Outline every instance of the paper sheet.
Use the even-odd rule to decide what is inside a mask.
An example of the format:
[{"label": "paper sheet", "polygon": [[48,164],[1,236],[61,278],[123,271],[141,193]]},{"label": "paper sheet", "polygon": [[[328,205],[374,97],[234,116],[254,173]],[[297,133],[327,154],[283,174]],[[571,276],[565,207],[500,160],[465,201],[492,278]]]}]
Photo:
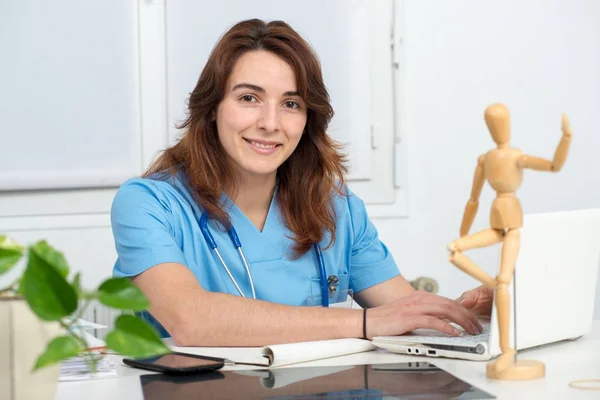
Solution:
[{"label": "paper sheet", "polygon": [[75,381],[97,379],[117,376],[116,367],[114,363],[107,357],[96,352],[95,355],[101,357],[96,367],[96,372],[92,373],[88,364],[84,357],[79,356],[71,358],[62,362],[60,372],[59,381],[63,382],[70,381]]},{"label": "paper sheet", "polygon": [[[61,362],[61,367],[59,381],[63,382],[68,381],[75,381],[95,379],[117,376],[116,366],[109,358],[97,351],[91,353],[98,357],[101,357],[97,365],[97,371],[92,373],[88,364],[84,357],[79,356],[70,358]],[[76,333],[80,336],[84,338],[89,348],[105,347],[105,342],[82,330]]]}]

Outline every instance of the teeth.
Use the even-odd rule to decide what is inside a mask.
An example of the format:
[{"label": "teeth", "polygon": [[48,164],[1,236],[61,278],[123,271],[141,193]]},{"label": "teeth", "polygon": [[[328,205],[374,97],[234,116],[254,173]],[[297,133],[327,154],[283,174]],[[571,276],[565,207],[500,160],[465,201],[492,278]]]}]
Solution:
[{"label": "teeth", "polygon": [[271,149],[277,146],[275,145],[277,144],[272,144],[268,145],[256,142],[257,141],[250,141],[250,143],[254,146],[264,149]]}]

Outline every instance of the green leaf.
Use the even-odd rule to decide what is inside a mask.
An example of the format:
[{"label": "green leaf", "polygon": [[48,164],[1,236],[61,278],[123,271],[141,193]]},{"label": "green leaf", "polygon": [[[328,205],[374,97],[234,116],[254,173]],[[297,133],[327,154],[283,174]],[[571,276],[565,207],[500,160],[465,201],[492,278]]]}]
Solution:
[{"label": "green leaf", "polygon": [[134,357],[149,357],[169,353],[172,351],[166,346],[152,327],[140,318],[130,315],[121,315],[116,319],[115,329],[106,335],[106,343],[107,347],[123,355]]},{"label": "green leaf", "polygon": [[78,271],[75,275],[71,284],[74,290],[78,297],[80,295],[81,291],[80,277],[81,273],[79,272]]},{"label": "green leaf", "polygon": [[24,246],[16,242],[11,238],[5,235],[0,235],[0,249],[16,250],[21,252],[24,250]]},{"label": "green leaf", "polygon": [[33,370],[35,370],[78,355],[82,349],[75,339],[69,336],[61,336],[56,338],[49,343],[45,352],[38,357]]},{"label": "green leaf", "polygon": [[69,267],[67,262],[63,254],[49,245],[46,241],[40,241],[33,245],[30,249],[30,257],[33,255],[38,258],[43,260],[44,262],[53,267],[60,273],[62,277],[66,277],[69,272]]},{"label": "green leaf", "polygon": [[1,275],[7,272],[18,263],[21,258],[23,254],[24,247],[17,243],[7,236],[3,235],[0,235],[0,275]]},{"label": "green leaf", "polygon": [[22,256],[22,253],[14,250],[0,249],[0,275],[1,275],[7,272],[18,263]]},{"label": "green leaf", "polygon": [[20,289],[31,309],[39,317],[44,320],[58,320],[73,313],[77,309],[78,301],[77,295],[75,291],[58,270],[36,255],[34,251],[30,249],[28,264],[21,280]]},{"label": "green leaf", "polygon": [[102,283],[98,289],[98,299],[104,304],[112,308],[128,310],[141,311],[146,310],[150,305],[147,299],[139,288],[131,282],[130,278],[111,278]]}]

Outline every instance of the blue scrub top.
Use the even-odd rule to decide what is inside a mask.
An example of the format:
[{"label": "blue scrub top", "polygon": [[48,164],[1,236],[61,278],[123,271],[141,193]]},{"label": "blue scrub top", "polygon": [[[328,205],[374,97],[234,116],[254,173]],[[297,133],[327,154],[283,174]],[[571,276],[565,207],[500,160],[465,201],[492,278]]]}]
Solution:
[{"label": "blue scrub top", "polygon": [[[184,265],[192,271],[203,288],[208,291],[228,293],[240,296],[214,252],[208,245],[199,227],[199,222],[202,212],[192,197],[185,175],[158,175],[152,178],[133,178],[125,182],[119,189],[112,204],[111,223],[118,257],[113,270],[114,277],[133,277],[158,264],[170,262]],[[277,202],[276,189],[262,233],[258,230],[236,205],[224,194],[225,208],[237,232],[252,275],[257,299],[294,306],[307,305],[307,298],[320,298],[319,272],[315,252],[311,250],[299,258],[292,259],[292,233],[283,222]],[[347,189],[348,196],[334,196],[334,206],[336,217],[336,242],[325,251],[330,235],[324,235],[321,245],[327,275],[338,275],[338,292],[350,289],[355,293],[399,275],[399,270],[388,248],[379,240],[377,230],[369,219],[363,202]],[[245,295],[252,298],[249,280],[239,255],[228,235],[211,220],[209,226],[223,259]],[[157,328],[163,337],[170,335],[151,315],[144,313],[144,317]]]}]

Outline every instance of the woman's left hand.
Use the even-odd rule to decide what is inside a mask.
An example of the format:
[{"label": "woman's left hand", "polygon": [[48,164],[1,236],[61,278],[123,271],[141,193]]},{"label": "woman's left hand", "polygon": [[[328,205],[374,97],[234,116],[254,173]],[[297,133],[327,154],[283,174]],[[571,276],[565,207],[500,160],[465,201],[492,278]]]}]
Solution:
[{"label": "woman's left hand", "polygon": [[491,314],[493,303],[493,297],[494,293],[492,289],[484,285],[483,285],[465,292],[456,300],[462,305],[473,313],[478,316],[491,316]]}]

